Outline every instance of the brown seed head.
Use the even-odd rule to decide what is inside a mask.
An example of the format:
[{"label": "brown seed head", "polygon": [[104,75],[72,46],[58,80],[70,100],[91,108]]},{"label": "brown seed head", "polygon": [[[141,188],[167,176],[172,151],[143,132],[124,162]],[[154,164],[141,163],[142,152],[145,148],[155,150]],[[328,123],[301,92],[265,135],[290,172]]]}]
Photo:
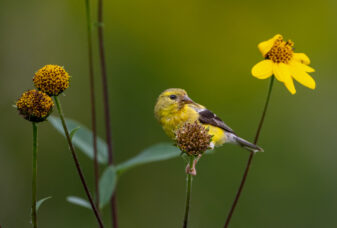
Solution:
[{"label": "brown seed head", "polygon": [[16,106],[19,112],[25,119],[30,121],[33,122],[40,122],[45,120],[49,115],[52,111],[54,105],[52,99],[47,94],[40,91],[34,90],[29,90],[31,91],[24,92],[21,97],[17,100]]},{"label": "brown seed head", "polygon": [[186,123],[176,131],[176,138],[177,144],[181,151],[190,155],[196,156],[200,154],[203,154],[206,150],[210,148],[210,144],[212,137],[213,136],[208,133],[210,129],[207,129],[199,123],[197,122],[193,122],[195,123]]},{"label": "brown seed head", "polygon": [[56,65],[46,65],[37,71],[34,76],[33,79],[34,84],[37,89],[42,91],[50,96],[56,96],[63,92],[63,91],[69,87],[69,81],[70,77],[63,67]]},{"label": "brown seed head", "polygon": [[270,51],[266,54],[266,59],[270,59],[275,63],[286,63],[286,64],[292,59],[293,55],[293,48],[294,44],[291,40],[285,41],[284,41],[282,36],[280,36],[275,42],[273,46]]}]

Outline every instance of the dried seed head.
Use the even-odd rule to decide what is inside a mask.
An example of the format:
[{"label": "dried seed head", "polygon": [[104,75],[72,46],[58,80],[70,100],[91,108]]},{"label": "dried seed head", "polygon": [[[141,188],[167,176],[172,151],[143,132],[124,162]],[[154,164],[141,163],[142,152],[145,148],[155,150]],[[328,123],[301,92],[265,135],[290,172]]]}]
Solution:
[{"label": "dried seed head", "polygon": [[212,137],[213,136],[208,133],[210,129],[206,129],[206,128],[196,121],[197,122],[191,123],[186,123],[176,131],[176,138],[177,144],[181,151],[190,155],[196,156],[204,153],[206,150],[210,148],[210,144]]},{"label": "dried seed head", "polygon": [[69,81],[70,77],[63,67],[56,65],[46,65],[37,71],[34,76],[33,79],[34,84],[37,89],[49,95],[50,96],[56,96],[63,92],[63,91],[69,87]]},{"label": "dried seed head", "polygon": [[54,105],[52,99],[47,94],[40,91],[34,90],[29,90],[31,91],[24,92],[21,97],[17,100],[16,106],[19,112],[25,119],[30,121],[33,122],[40,122],[45,120],[49,115],[52,111],[52,109]]}]

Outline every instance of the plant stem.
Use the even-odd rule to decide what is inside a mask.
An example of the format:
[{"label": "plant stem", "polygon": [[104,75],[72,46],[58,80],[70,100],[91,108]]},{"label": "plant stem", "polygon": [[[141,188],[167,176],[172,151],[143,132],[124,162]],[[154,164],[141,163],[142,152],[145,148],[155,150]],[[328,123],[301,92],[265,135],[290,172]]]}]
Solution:
[{"label": "plant stem", "polygon": [[[99,48],[100,58],[101,70],[102,82],[103,92],[104,106],[104,110],[106,129],[106,138],[108,146],[108,161],[109,165],[114,165],[114,158],[112,140],[111,128],[110,117],[110,111],[109,100],[108,85],[106,69],[105,57],[104,48],[103,25],[103,0],[98,0],[98,36]],[[118,228],[117,208],[116,201],[116,191],[112,196],[110,201],[112,222],[114,228]]]},{"label": "plant stem", "polygon": [[[190,202],[192,186],[192,175],[188,173],[187,176],[186,198],[185,211],[184,219],[183,224],[183,228],[187,228],[188,226],[188,222],[190,207]],[[195,158],[191,156],[190,158],[189,165],[190,168],[193,167],[194,159]]]},{"label": "plant stem", "polygon": [[[254,157],[255,153],[251,152],[247,162],[245,170],[240,184],[239,189],[238,189],[233,203],[229,213],[227,217],[226,222],[224,227],[226,228],[228,227],[231,220],[232,216],[242,192],[243,189],[249,172],[253,157]],[[269,88],[264,108],[258,127],[255,137],[254,142],[254,144],[257,144],[260,134],[264,121],[267,110],[269,106],[269,103],[273,86],[274,79],[273,75],[270,80]]]},{"label": "plant stem", "polygon": [[96,206],[99,211],[99,198],[100,200],[99,191],[99,167],[97,157],[97,142],[96,113],[95,96],[94,77],[93,57],[92,46],[92,30],[91,17],[90,4],[89,0],[85,0],[86,9],[87,29],[88,52],[89,72],[90,89],[91,111],[92,133],[93,141],[94,163],[94,181],[95,185],[96,201]]},{"label": "plant stem", "polygon": [[62,124],[67,140],[68,144],[70,148],[71,153],[75,163],[77,171],[79,175],[86,194],[90,203],[97,220],[99,224],[100,228],[104,228],[104,226],[99,213],[94,203],[91,195],[87,185],[82,171],[73,145],[64,119],[64,115],[58,98],[57,96],[54,96],[54,98],[57,108]]},{"label": "plant stem", "polygon": [[273,86],[274,78],[274,76],[272,76],[270,82],[269,88],[266,100],[263,112],[259,123],[257,131],[255,136],[254,143],[255,144],[257,144],[260,134],[264,121],[267,110],[269,106],[269,103]]},{"label": "plant stem", "polygon": [[37,214],[36,210],[37,192],[37,133],[38,135],[37,129],[37,125],[34,121],[32,124],[33,128],[33,163],[32,188],[32,223],[34,228],[37,228]]}]

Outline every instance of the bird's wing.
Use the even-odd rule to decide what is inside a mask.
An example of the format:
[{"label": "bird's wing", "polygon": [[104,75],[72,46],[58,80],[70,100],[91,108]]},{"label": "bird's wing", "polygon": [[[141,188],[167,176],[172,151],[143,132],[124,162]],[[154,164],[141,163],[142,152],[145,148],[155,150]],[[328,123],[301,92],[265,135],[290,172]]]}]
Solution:
[{"label": "bird's wing", "polygon": [[203,109],[203,110],[198,111],[199,115],[199,121],[204,124],[207,124],[218,127],[228,132],[236,134],[235,133],[229,126],[228,126],[218,117],[212,112],[211,111],[207,109]]}]

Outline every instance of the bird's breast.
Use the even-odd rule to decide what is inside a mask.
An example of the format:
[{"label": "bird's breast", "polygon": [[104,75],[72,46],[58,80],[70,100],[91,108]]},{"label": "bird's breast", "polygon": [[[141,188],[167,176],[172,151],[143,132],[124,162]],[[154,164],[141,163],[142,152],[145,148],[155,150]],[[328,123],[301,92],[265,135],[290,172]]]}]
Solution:
[{"label": "bird's breast", "polygon": [[188,122],[194,122],[198,120],[198,113],[193,109],[186,106],[174,113],[167,115],[163,116],[160,120],[161,123],[166,134],[173,139],[175,138],[175,131],[185,123]]}]

